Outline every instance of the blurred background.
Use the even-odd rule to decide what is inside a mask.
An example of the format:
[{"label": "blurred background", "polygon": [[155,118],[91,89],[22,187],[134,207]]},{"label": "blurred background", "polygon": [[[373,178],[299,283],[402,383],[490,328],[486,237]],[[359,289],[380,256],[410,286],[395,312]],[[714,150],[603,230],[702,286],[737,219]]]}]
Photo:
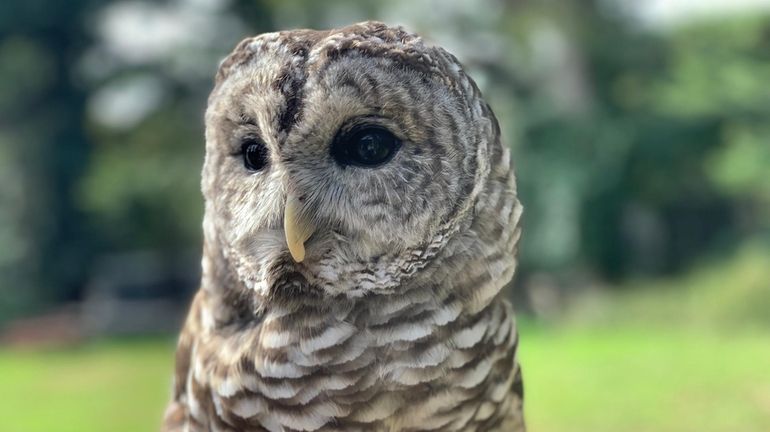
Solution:
[{"label": "blurred background", "polygon": [[520,195],[526,209],[520,265],[512,291],[521,327],[527,415],[531,431],[758,431],[770,431],[770,0],[600,0],[358,1],[264,0],[70,1],[3,0],[0,11],[0,430],[6,432],[65,431],[155,431],[170,390],[174,337],[198,279],[202,210],[198,176],[203,155],[202,115],[218,62],[246,35],[295,27],[329,28],[371,18],[404,25],[458,55],[484,92],[502,124],[517,169]]}]

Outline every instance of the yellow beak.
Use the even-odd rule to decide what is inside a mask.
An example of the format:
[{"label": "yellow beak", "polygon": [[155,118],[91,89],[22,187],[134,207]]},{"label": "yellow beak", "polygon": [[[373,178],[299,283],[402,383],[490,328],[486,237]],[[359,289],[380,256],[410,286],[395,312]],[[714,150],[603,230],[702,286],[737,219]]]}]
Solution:
[{"label": "yellow beak", "polygon": [[316,229],[315,225],[301,214],[302,204],[293,194],[289,194],[286,202],[284,216],[284,226],[285,236],[289,250],[294,260],[299,263],[303,261],[305,257],[305,243],[309,237],[313,234]]}]

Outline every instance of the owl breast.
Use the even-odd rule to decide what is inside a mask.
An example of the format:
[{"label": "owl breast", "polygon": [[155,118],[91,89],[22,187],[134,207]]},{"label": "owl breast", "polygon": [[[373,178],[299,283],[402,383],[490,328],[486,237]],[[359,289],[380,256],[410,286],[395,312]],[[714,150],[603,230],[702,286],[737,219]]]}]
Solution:
[{"label": "owl breast", "polygon": [[510,304],[494,301],[473,316],[465,316],[461,302],[446,298],[438,302],[434,291],[416,287],[399,295],[382,295],[362,301],[328,302],[322,306],[307,304],[299,307],[266,311],[259,323],[248,328],[215,331],[190,348],[195,354],[187,380],[195,390],[189,394],[190,415],[200,430],[300,430],[304,431],[349,430],[385,431],[404,430],[489,431],[501,424],[519,401],[519,395],[511,390],[520,377],[514,356],[517,339]]}]

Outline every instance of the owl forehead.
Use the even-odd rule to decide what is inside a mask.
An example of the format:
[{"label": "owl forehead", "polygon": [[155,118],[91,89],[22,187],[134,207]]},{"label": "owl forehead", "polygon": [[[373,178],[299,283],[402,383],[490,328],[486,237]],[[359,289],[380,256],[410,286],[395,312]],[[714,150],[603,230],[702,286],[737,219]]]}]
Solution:
[{"label": "owl forehead", "polygon": [[[461,71],[454,58],[438,50],[425,46],[420,38],[399,28],[392,28],[379,23],[363,23],[328,31],[298,30],[265,34],[244,40],[222,64],[217,76],[216,92],[228,99],[227,105],[240,109],[238,116],[257,117],[254,122],[269,127],[276,138],[285,137],[304,116],[308,98],[320,85],[339,93],[352,95],[346,108],[350,109],[368,103],[385,111],[390,109],[400,117],[408,117],[409,112],[398,112],[404,105],[427,99],[426,89],[439,85],[450,92],[457,89],[453,77]],[[339,102],[340,98],[319,100],[314,106],[329,109],[326,117],[347,114],[334,111],[334,101]],[[424,81],[421,86],[398,86],[404,76],[419,77]]]},{"label": "owl forehead", "polygon": [[[364,22],[341,28],[319,31],[306,29],[267,33],[243,40],[221,64],[216,77],[217,84],[226,79],[230,72],[250,62],[256,57],[268,55],[276,60],[280,57],[289,62],[295,60],[297,64],[316,64],[335,59],[349,52],[359,52],[371,57],[387,57],[416,69],[447,76],[446,63],[447,57],[436,50],[426,46],[418,35],[407,32],[399,27],[390,27],[380,22]],[[459,69],[459,65],[454,64],[449,69]],[[457,63],[452,57],[448,63]]]}]

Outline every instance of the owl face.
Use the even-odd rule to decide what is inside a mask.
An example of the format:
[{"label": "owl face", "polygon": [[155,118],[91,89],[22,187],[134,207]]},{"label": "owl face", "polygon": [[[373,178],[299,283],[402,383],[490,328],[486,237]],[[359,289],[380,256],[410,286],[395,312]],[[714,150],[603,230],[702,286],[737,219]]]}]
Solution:
[{"label": "owl face", "polygon": [[478,181],[480,154],[493,133],[490,121],[480,113],[486,108],[469,95],[470,86],[455,59],[441,49],[426,47],[416,36],[374,22],[326,32],[300,31],[267,34],[243,41],[222,65],[206,113],[206,157],[203,175],[203,190],[206,201],[206,241],[216,241],[227,255],[250,268],[266,260],[289,256],[309,267],[331,251],[349,261],[366,262],[397,254],[430,241],[441,226],[454,218]]}]

